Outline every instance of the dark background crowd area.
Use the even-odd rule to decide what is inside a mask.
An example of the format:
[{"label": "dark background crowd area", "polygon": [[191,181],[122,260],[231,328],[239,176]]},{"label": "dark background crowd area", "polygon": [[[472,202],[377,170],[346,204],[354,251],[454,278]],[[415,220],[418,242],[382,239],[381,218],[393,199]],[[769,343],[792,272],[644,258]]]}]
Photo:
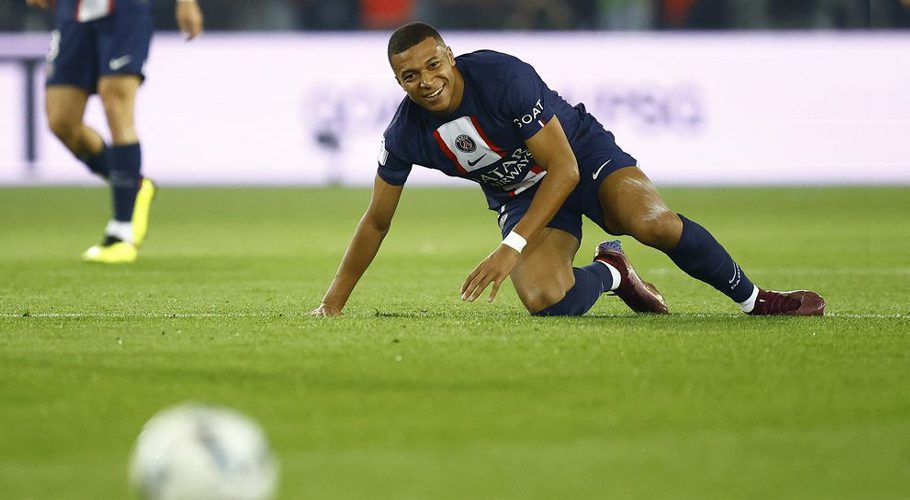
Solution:
[{"label": "dark background crowd area", "polygon": [[[199,0],[205,13],[206,29],[213,31],[293,31],[388,30],[413,20],[428,22],[443,30],[582,30],[613,31],[720,30],[842,30],[907,29],[910,25],[910,0]],[[51,15],[27,8],[24,0],[0,0],[0,31],[39,31],[51,29]],[[153,4],[156,26],[159,30],[175,30],[174,0],[149,0]]]}]

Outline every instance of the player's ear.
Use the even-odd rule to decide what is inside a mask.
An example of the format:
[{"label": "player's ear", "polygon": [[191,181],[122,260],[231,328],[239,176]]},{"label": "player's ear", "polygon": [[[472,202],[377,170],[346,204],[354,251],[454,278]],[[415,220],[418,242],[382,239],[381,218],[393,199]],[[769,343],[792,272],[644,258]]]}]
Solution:
[{"label": "player's ear", "polygon": [[450,46],[446,47],[447,52],[447,56],[449,60],[449,63],[454,66],[455,64],[455,57],[453,52]]}]

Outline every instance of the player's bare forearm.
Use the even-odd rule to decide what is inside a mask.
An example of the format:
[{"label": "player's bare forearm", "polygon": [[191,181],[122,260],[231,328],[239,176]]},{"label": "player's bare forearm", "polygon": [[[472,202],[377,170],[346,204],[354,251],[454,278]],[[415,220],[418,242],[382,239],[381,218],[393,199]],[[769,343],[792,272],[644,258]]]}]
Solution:
[{"label": "player's bare forearm", "polygon": [[578,169],[573,156],[572,161],[557,167],[553,166],[547,169],[547,174],[542,181],[526,213],[513,229],[527,240],[531,239],[549,223],[579,182],[579,176]]},{"label": "player's bare forearm", "polygon": [[388,227],[384,228],[378,227],[367,219],[366,214],[358,226],[354,236],[346,251],[338,270],[328,290],[322,300],[321,307],[339,312],[342,310],[356,285],[375,257],[385,236],[388,232]]},{"label": "player's bare forearm", "polygon": [[388,184],[377,175],[374,182],[374,186],[369,208],[360,221],[350,244],[347,249],[334,279],[322,300],[322,305],[311,313],[318,316],[330,316],[339,315],[356,285],[377,254],[381,244],[390,227],[403,187]]},{"label": "player's bare forearm", "polygon": [[546,125],[526,142],[535,160],[547,173],[536,192],[527,212],[513,230],[528,240],[532,239],[553,217],[579,182],[579,173],[576,159],[566,136],[557,117],[554,116]]}]

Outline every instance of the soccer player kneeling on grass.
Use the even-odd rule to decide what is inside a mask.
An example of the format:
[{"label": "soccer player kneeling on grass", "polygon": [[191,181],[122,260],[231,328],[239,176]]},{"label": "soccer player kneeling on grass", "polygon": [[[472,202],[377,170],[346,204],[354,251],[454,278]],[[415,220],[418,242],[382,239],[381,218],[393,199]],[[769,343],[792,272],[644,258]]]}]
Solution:
[{"label": "soccer player kneeling on grass", "polygon": [[572,107],[546,85],[531,66],[512,56],[486,49],[456,57],[437,31],[427,24],[412,23],[395,30],[388,44],[388,57],[396,79],[407,94],[385,132],[371,202],[354,235],[333,282],[313,315],[339,315],[351,292],[375,256],[388,229],[413,164],[422,165],[479,183],[487,198],[490,209],[497,211],[503,242],[468,275],[462,286],[462,300],[474,301],[491,284],[490,301],[509,275],[524,306],[534,315],[581,315],[590,309],[603,292],[615,292],[632,310],[642,313],[668,313],[666,303],[654,286],[640,279],[616,240],[598,244],[592,264],[579,268],[571,267],[581,239],[582,216],[586,216],[610,234],[624,234],[665,253],[687,274],[710,285],[740,305],[744,312],[755,315],[823,315],[825,301],[811,291],[777,292],[757,288],[711,234],[700,225],[669,209],[633,157],[618,147],[613,136],[580,104]]},{"label": "soccer player kneeling on grass", "polygon": [[[144,0],[26,0],[27,4],[44,9],[54,8],[55,26],[47,58],[46,107],[50,128],[65,146],[94,173],[108,181],[112,194],[113,216],[106,226],[104,241],[83,252],[83,261],[103,263],[127,263],[135,261],[147,231],[150,206],[156,191],[155,185],[141,174],[141,149],[134,122],[134,113],[136,93],[144,77],[142,71],[148,55],[152,31],[151,2]],[[100,134],[82,122],[89,96],[95,93],[101,97],[113,143],[107,146]],[[176,0],[176,20],[188,39],[202,32],[202,14],[195,0]]]}]

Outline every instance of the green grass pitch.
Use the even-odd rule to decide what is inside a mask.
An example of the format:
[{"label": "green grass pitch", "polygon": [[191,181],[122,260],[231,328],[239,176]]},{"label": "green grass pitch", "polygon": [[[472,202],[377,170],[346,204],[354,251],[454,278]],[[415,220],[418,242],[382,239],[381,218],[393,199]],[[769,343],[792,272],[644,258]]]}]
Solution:
[{"label": "green grass pitch", "polygon": [[[233,406],[261,421],[283,466],[280,499],[774,499],[908,498],[910,477],[910,188],[664,189],[669,205],[712,230],[757,284],[776,289],[813,288],[827,298],[828,318],[749,318],[707,286],[687,278],[664,255],[622,238],[641,275],[662,289],[673,314],[667,317],[634,317],[617,299],[605,296],[585,318],[529,318],[508,284],[494,304],[460,302],[462,278],[499,242],[494,213],[485,210],[481,192],[471,189],[406,189],[389,237],[340,319],[308,318],[330,281],[370,194],[366,189],[163,189],[155,205],[149,238],[137,264],[123,268],[81,264],[78,254],[99,239],[108,211],[108,195],[100,188],[1,189],[0,207],[0,499],[130,499],[126,476],[129,451],[143,423],[158,410],[187,399]],[[603,234],[590,224],[576,262],[584,264]]]}]

